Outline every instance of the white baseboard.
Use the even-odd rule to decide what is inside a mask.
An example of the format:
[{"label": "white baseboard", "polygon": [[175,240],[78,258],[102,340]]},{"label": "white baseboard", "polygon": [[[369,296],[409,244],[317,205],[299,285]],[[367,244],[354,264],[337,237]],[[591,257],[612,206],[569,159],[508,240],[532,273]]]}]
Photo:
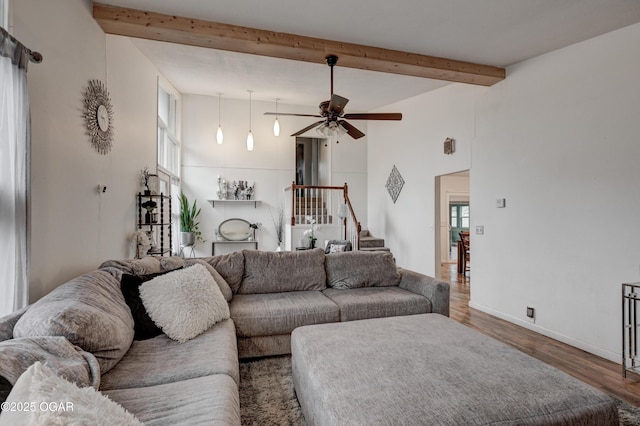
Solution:
[{"label": "white baseboard", "polygon": [[613,362],[621,364],[621,355],[586,343],[568,336],[561,334],[516,317],[511,316],[479,304],[469,301],[469,307],[486,313],[522,327],[533,331],[561,342],[598,356]]}]

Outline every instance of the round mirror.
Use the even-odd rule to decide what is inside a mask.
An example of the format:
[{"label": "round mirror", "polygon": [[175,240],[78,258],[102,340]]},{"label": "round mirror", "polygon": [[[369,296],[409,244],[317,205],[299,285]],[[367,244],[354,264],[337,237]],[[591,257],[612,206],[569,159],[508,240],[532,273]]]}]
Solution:
[{"label": "round mirror", "polygon": [[251,232],[250,223],[244,219],[236,218],[232,218],[224,221],[219,225],[218,230],[219,235],[220,235],[227,240],[232,241],[240,241],[247,240],[251,236]]}]

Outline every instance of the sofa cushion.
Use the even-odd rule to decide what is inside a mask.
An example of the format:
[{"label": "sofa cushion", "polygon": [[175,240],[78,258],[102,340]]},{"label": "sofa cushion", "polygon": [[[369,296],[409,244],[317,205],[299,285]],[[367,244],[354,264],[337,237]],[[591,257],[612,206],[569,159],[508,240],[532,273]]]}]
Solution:
[{"label": "sofa cushion", "polygon": [[225,375],[211,375],[209,376],[147,387],[106,391],[103,393],[113,400],[117,402],[147,425],[165,425],[169,426],[184,425],[240,426],[239,398],[237,385],[232,379]]},{"label": "sofa cushion", "polygon": [[229,307],[218,286],[211,275],[203,265],[197,264],[190,267],[164,274],[144,283],[140,286],[140,296],[147,311],[154,323],[159,326],[167,336],[180,342],[184,342],[197,336],[218,322],[229,318]]},{"label": "sofa cushion", "polygon": [[58,287],[32,305],[16,323],[13,331],[14,337],[55,336],[64,336],[72,343],[91,353],[97,358],[102,373],[109,371],[122,357],[130,347],[134,334],[134,324],[132,316],[122,294],[118,280],[110,272],[98,270],[77,277]]},{"label": "sofa cushion", "polygon": [[0,342],[6,340],[13,338],[13,328],[17,322],[28,308],[28,306],[17,311],[0,318]]},{"label": "sofa cushion", "polygon": [[229,376],[237,383],[239,382],[237,345],[234,323],[230,319],[218,323],[200,335],[184,343],[179,343],[169,338],[164,334],[144,341],[134,341],[129,351],[114,368],[102,376],[100,390],[120,389],[151,386],[215,374],[225,374]]},{"label": "sofa cushion", "polygon": [[297,327],[305,325],[340,321],[338,306],[318,291],[299,291],[295,292],[269,293],[265,294],[236,294],[230,305],[231,317],[236,325],[236,332],[239,337],[265,336],[283,334],[287,334]]},{"label": "sofa cushion", "polygon": [[[7,399],[7,403],[32,404],[33,409],[12,411],[6,409],[0,418],[0,425],[89,425],[104,426],[117,424],[122,425],[143,425],[140,421],[122,407],[91,387],[80,388],[58,376],[54,371],[37,361],[26,371],[21,375]],[[43,404],[48,409],[43,409]]]},{"label": "sofa cushion", "polygon": [[113,268],[132,275],[145,275],[163,272],[166,272],[184,267],[184,259],[178,256],[160,257],[151,256],[140,259],[114,260],[110,260],[103,262],[98,269],[107,268]]},{"label": "sofa cushion", "polygon": [[205,261],[201,259],[185,259],[185,266],[191,266],[195,264],[199,264],[203,265],[212,276],[214,280],[220,289],[226,301],[228,302],[232,299],[233,295],[232,290],[226,280],[222,276],[215,268]]},{"label": "sofa cushion", "polygon": [[425,297],[397,287],[368,287],[353,289],[326,289],[322,293],[332,300],[340,309],[340,321],[346,321],[384,317],[419,314],[431,312],[431,302]]},{"label": "sofa cushion", "polygon": [[216,269],[232,289],[233,293],[237,293],[243,278],[244,270],[244,254],[240,251],[227,254],[203,258],[208,263]]},{"label": "sofa cushion", "polygon": [[400,274],[397,269],[394,258],[391,253],[382,251],[375,251],[371,252],[361,251],[352,251],[348,252],[329,254],[326,257],[325,265],[327,280],[327,287],[339,288],[343,289],[348,288],[352,288],[382,286],[397,286],[400,281]]},{"label": "sofa cushion", "polygon": [[326,288],[326,277],[324,265],[324,251],[318,248],[313,250],[289,252],[285,251],[279,252],[244,250],[245,262],[245,272],[238,293],[243,294],[274,293],[293,291],[321,290]]}]

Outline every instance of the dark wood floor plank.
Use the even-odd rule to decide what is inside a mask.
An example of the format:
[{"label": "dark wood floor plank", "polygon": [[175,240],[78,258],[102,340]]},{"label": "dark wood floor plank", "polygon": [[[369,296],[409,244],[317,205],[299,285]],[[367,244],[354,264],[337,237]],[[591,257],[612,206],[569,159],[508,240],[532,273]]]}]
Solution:
[{"label": "dark wood floor plank", "polygon": [[506,321],[469,307],[470,291],[471,282],[470,273],[464,276],[457,273],[456,264],[442,264],[442,279],[451,283],[450,317],[455,320],[469,327],[494,338],[559,369],[601,390],[632,405],[640,407],[640,376],[628,374],[626,379],[622,377],[620,364],[615,363]]}]

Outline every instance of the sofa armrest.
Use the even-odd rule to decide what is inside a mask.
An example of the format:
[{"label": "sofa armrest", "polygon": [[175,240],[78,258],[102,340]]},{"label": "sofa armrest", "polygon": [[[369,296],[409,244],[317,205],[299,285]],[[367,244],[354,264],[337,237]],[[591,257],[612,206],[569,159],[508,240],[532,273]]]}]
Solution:
[{"label": "sofa armrest", "polygon": [[401,275],[401,279],[399,287],[417,294],[423,295],[431,301],[433,313],[439,313],[449,317],[449,306],[450,286],[447,282],[441,281],[426,275],[406,269],[397,268]]},{"label": "sofa armrest", "polygon": [[0,342],[3,341],[8,340],[13,338],[13,328],[17,322],[27,310],[30,307],[28,306],[17,311],[0,318]]}]

